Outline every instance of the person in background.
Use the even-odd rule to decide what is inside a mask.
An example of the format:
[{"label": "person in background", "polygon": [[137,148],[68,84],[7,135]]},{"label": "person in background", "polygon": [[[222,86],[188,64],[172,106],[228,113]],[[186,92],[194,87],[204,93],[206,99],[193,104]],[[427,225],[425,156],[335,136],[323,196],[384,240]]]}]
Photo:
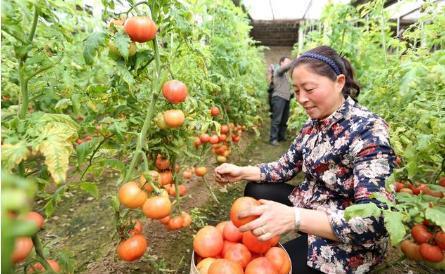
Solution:
[{"label": "person in background", "polygon": [[270,117],[271,119],[272,117],[273,110],[272,105],[272,95],[274,90],[273,81],[273,74],[275,70],[278,66],[278,64],[270,64],[268,68],[267,75],[267,80],[269,85],[267,90],[268,94],[268,100]]},{"label": "person in background", "polygon": [[279,66],[275,68],[272,75],[273,91],[271,95],[271,99],[272,113],[271,121],[270,138],[269,140],[271,145],[278,145],[278,142],[287,140],[286,139],[287,122],[289,117],[289,102],[292,94],[288,77],[286,73],[289,69],[291,65],[291,60],[287,57],[282,57],[279,61]]},{"label": "person in background", "polygon": [[[303,54],[293,62],[290,71],[296,99],[305,110],[310,119],[305,123],[287,151],[277,161],[251,166],[240,166],[225,163],[215,168],[215,180],[223,184],[243,180],[251,181],[245,187],[244,195],[260,200],[261,205],[240,212],[238,217],[257,216],[256,219],[240,227],[241,231],[251,231],[261,240],[267,240],[290,231],[297,231],[301,236],[283,244],[291,259],[294,273],[367,273],[383,261],[388,245],[388,236],[382,217],[355,217],[348,220],[344,217],[346,207],[356,204],[374,204],[379,207],[385,206],[374,197],[381,196],[393,202],[393,193],[385,188],[385,180],[390,176],[395,165],[395,154],[390,144],[388,126],[383,119],[356,102],[360,89],[354,78],[354,73],[349,61],[342,57],[334,50],[327,46],[320,46]],[[304,181],[296,186],[285,183],[302,171],[304,175]]]}]

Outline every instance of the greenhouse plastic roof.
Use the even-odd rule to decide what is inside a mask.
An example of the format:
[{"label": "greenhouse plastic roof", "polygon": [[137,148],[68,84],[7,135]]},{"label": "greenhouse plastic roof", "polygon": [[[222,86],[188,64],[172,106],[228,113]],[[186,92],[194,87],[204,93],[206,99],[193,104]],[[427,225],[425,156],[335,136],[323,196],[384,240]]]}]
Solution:
[{"label": "greenhouse plastic roof", "polygon": [[[246,7],[246,9],[253,20],[296,20],[319,19],[325,5],[330,2],[337,3],[342,3],[346,4],[352,2],[349,0],[242,0],[242,4]],[[417,20],[420,14],[419,10],[424,1],[420,0],[401,0],[396,3],[386,8],[393,19],[400,17],[401,19],[412,20]],[[445,0],[438,0],[440,7],[445,4]]]}]

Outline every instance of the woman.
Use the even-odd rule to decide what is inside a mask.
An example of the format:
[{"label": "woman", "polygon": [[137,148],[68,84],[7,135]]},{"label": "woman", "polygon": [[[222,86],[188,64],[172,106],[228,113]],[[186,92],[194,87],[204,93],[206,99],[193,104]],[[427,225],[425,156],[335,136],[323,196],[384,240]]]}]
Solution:
[{"label": "woman", "polygon": [[[307,52],[294,61],[290,71],[296,99],[310,117],[287,151],[278,161],[259,165],[242,167],[231,164],[223,164],[215,169],[217,182],[224,183],[246,180],[252,181],[246,187],[244,195],[262,199],[262,205],[242,212],[240,217],[251,215],[259,215],[257,219],[241,227],[242,231],[252,230],[261,239],[265,240],[292,230],[297,230],[302,236],[284,244],[292,260],[292,266],[296,273],[366,273],[383,260],[388,242],[387,234],[382,218],[353,218],[347,221],[344,216],[344,209],[352,204],[374,203],[381,206],[377,200],[371,198],[370,194],[382,194],[392,201],[393,197],[385,188],[385,179],[391,174],[395,161],[395,156],[389,142],[388,128],[383,120],[356,102],[360,89],[353,77],[353,71],[349,62],[328,46],[321,46]],[[296,187],[285,183],[301,171],[305,172],[305,180]]]}]

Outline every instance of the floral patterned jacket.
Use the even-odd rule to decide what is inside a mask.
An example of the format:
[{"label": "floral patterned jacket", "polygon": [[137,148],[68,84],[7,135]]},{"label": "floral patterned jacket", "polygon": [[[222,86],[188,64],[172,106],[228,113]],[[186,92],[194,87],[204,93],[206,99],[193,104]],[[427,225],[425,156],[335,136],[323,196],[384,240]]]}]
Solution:
[{"label": "floral patterned jacket", "polygon": [[288,181],[302,170],[306,176],[304,182],[295,187],[289,198],[294,206],[310,209],[325,211],[327,215],[332,228],[339,241],[334,241],[308,234],[308,255],[307,262],[309,266],[325,273],[363,273],[367,272],[384,258],[388,242],[387,232],[384,227],[383,218],[366,217],[355,217],[346,222],[344,215],[344,209],[352,204],[374,203],[380,206],[378,201],[369,197],[373,193],[380,193],[392,201],[394,196],[385,189],[385,180],[391,173],[395,163],[395,156],[389,142],[388,126],[382,119],[348,97],[340,108],[330,116],[322,120],[309,120],[304,126],[285,154],[276,162],[260,164],[261,176],[261,181],[278,183]]}]

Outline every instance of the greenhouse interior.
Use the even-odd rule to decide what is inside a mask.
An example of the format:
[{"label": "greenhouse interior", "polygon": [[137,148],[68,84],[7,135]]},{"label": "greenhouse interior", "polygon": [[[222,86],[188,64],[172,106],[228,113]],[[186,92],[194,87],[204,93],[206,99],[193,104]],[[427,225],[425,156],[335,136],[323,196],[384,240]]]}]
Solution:
[{"label": "greenhouse interior", "polygon": [[10,0],[2,0],[1,11],[1,273],[120,273],[250,274],[359,273],[416,274],[445,273],[445,0]]}]

